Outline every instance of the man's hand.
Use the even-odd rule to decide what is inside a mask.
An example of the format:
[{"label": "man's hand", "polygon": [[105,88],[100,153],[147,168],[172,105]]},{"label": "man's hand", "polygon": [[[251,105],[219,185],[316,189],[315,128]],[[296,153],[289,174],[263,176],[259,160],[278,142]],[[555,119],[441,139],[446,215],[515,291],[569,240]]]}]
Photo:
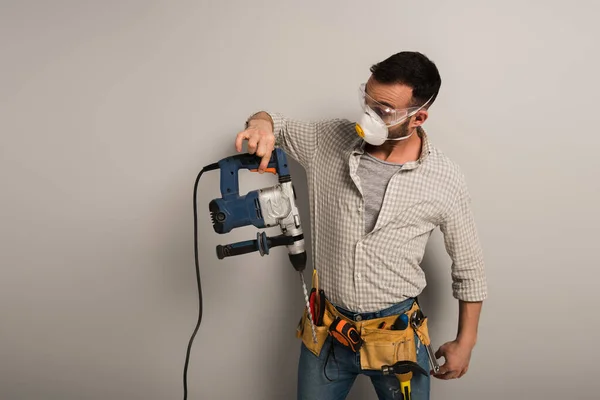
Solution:
[{"label": "man's hand", "polygon": [[462,343],[457,340],[449,342],[447,342],[439,348],[435,354],[436,358],[445,357],[445,363],[441,365],[438,373],[432,375],[437,378],[447,380],[461,378],[467,371],[469,366],[473,345],[466,343]]},{"label": "man's hand", "polygon": [[459,303],[459,321],[458,332],[456,340],[446,343],[439,348],[435,354],[435,358],[445,357],[445,363],[441,365],[438,374],[431,374],[436,378],[446,380],[460,378],[468,371],[472,351],[477,341],[477,333],[480,313],[482,308],[482,302],[469,302],[460,300]]},{"label": "man's hand", "polygon": [[267,113],[261,112],[252,117],[248,124],[247,129],[239,133],[236,138],[235,145],[238,152],[242,152],[242,144],[244,140],[248,140],[248,153],[257,155],[262,158],[261,162],[258,169],[258,173],[263,173],[267,167],[273,151],[274,150],[275,138],[273,131],[273,125],[270,117]]}]

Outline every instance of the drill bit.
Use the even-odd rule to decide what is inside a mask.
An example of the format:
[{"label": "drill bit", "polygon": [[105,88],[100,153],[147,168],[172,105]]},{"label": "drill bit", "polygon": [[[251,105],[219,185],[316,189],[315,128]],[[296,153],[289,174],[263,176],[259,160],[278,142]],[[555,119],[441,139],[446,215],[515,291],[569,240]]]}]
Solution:
[{"label": "drill bit", "polygon": [[316,345],[317,341],[316,332],[315,327],[313,322],[313,318],[309,300],[307,288],[305,283],[304,276],[302,271],[299,271],[300,276],[304,293],[305,300],[311,326],[313,341]]}]

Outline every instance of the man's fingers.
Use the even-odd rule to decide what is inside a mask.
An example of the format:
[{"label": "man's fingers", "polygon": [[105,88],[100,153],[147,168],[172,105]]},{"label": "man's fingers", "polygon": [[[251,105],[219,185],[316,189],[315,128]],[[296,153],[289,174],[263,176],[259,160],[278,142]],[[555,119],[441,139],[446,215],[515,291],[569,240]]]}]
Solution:
[{"label": "man's fingers", "polygon": [[449,376],[453,373],[448,366],[446,362],[445,364],[441,365],[439,369],[438,373],[434,373],[433,376],[439,379],[450,379]]},{"label": "man's fingers", "polygon": [[250,135],[248,141],[248,151],[250,154],[254,154],[256,152],[257,148],[259,135],[253,134],[255,135]]},{"label": "man's fingers", "polygon": [[445,350],[444,346],[441,346],[435,353],[435,358],[438,359],[444,356]]},{"label": "man's fingers", "polygon": [[434,374],[437,376],[442,376],[448,372],[449,371],[447,366],[446,367],[446,364],[440,366],[438,373]]},{"label": "man's fingers", "polygon": [[242,146],[243,140],[245,140],[249,139],[250,136],[248,131],[243,131],[239,133],[238,134],[236,138],[235,145],[237,151],[240,152],[242,151]]},{"label": "man's fingers", "polygon": [[270,154],[268,154],[263,157],[259,166],[259,172],[261,173],[265,171],[268,166],[268,164],[270,160]]},{"label": "man's fingers", "polygon": [[453,379],[453,375],[455,375],[455,372],[453,371],[447,371],[443,373],[441,373],[441,372],[434,375],[435,377],[439,379],[446,380]]},{"label": "man's fingers", "polygon": [[432,372],[432,375],[437,378],[440,379],[444,380],[457,379],[461,377],[466,373],[468,368],[458,369],[451,369],[447,364],[443,364],[445,365],[440,366],[439,372],[436,374]]},{"label": "man's fingers", "polygon": [[275,140],[273,135],[262,134],[256,129],[249,129],[241,132],[236,136],[235,145],[237,151],[242,152],[242,145],[244,140],[248,141],[247,145],[249,154],[254,154],[262,158],[257,171],[261,173],[267,169],[274,147]]},{"label": "man's fingers", "polygon": [[266,138],[262,138],[258,143],[257,149],[256,151],[256,155],[260,157],[266,156],[269,150],[269,145],[265,139]]},{"label": "man's fingers", "polygon": [[446,375],[445,373],[444,379],[455,379],[459,376],[459,372],[457,371],[449,371]]},{"label": "man's fingers", "polygon": [[273,146],[273,141],[269,136],[264,136],[259,140],[256,155],[262,158],[259,168],[259,172],[263,172],[268,166],[268,162],[270,161],[271,155],[274,149]]}]

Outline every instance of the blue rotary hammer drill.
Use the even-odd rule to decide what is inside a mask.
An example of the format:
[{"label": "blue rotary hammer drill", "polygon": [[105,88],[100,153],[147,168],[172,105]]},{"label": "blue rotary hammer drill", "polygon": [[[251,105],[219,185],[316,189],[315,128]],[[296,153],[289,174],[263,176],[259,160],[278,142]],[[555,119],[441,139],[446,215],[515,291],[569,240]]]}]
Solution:
[{"label": "blue rotary hammer drill", "polygon": [[219,259],[231,256],[239,255],[257,251],[262,255],[269,254],[270,248],[278,246],[287,246],[290,262],[297,271],[302,272],[305,268],[307,259],[303,233],[300,221],[300,216],[295,203],[296,197],[290,174],[286,156],[282,149],[276,148],[272,155],[266,171],[278,175],[278,184],[272,187],[251,191],[245,195],[240,195],[238,172],[241,168],[256,172],[261,161],[260,157],[250,154],[241,154],[228,157],[219,161],[221,198],[214,199],[208,204],[214,230],[220,234],[228,233],[233,229],[244,226],[252,225],[258,228],[280,227],[282,234],[274,237],[268,237],[264,232],[258,233],[256,239],[224,245],[217,246],[217,255]]},{"label": "blue rotary hammer drill", "polygon": [[278,183],[271,187],[251,191],[244,195],[239,195],[239,169],[257,171],[262,158],[251,154],[240,154],[224,158],[218,162],[207,165],[198,174],[195,182],[193,197],[195,261],[199,300],[199,310],[197,323],[188,344],[183,376],[184,390],[184,399],[187,399],[187,373],[192,345],[201,323],[203,306],[198,251],[197,206],[197,190],[199,181],[203,173],[207,171],[220,169],[220,189],[222,197],[211,200],[209,204],[210,215],[215,233],[224,234],[236,228],[252,225],[259,229],[279,226],[282,233],[269,238],[264,232],[258,233],[256,239],[224,245],[217,245],[216,252],[219,259],[258,251],[262,257],[273,247],[286,246],[290,260],[294,268],[300,274],[306,305],[310,318],[313,340],[317,342],[316,332],[303,273],[307,260],[303,231],[301,225],[299,213],[295,203],[296,197],[290,174],[286,156],[283,150],[276,148],[272,154],[266,170],[278,176]]}]

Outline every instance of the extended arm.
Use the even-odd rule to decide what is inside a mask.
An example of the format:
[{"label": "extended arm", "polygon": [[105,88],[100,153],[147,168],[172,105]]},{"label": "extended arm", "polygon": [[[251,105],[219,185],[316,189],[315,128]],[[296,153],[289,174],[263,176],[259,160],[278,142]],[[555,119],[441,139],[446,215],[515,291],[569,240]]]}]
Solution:
[{"label": "extended arm", "polygon": [[482,251],[470,205],[470,199],[466,186],[463,180],[455,203],[444,219],[440,227],[443,234],[446,248],[452,260],[453,295],[459,302],[459,315],[457,335],[456,340],[442,345],[436,353],[436,357],[444,357],[446,361],[436,376],[441,379],[450,379],[459,378],[467,372],[472,351],[477,341],[477,335],[480,316],[483,301],[487,296],[487,288]]}]

